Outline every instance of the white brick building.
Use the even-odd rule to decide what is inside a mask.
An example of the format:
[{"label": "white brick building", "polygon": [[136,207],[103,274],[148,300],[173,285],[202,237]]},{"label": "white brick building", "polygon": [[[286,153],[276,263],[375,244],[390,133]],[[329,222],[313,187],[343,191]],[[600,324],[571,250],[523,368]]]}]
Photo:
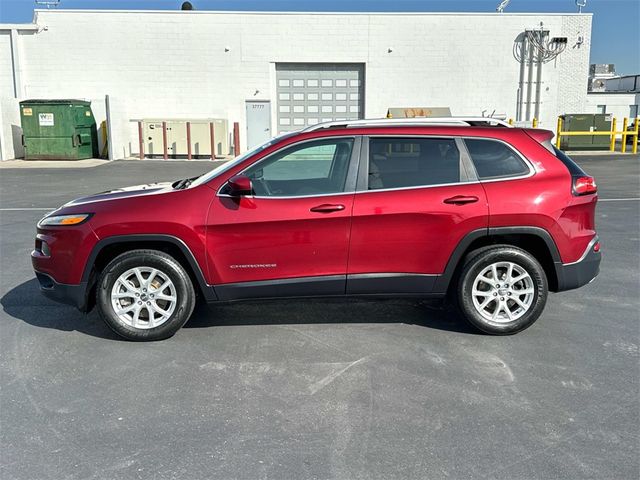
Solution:
[{"label": "white brick building", "polygon": [[[383,117],[389,107],[449,107],[454,115],[502,114],[515,119],[519,95],[520,63],[514,56],[514,44],[524,31],[539,28],[541,21],[551,37],[566,37],[568,47],[558,58],[543,65],[540,99],[540,125],[554,129],[556,115],[585,109],[591,33],[591,14],[345,13],[291,13],[57,10],[36,12],[33,25],[0,25],[0,147],[3,160],[21,155],[18,101],[27,98],[90,98],[98,123],[105,118],[105,95],[109,95],[112,156],[118,159],[138,153],[137,131],[132,118],[222,118],[240,122],[241,148],[247,148],[247,123],[247,102],[263,101],[272,132],[301,127],[300,123],[344,116]],[[300,101],[292,99],[300,84]],[[323,98],[323,79],[329,93]]]}]

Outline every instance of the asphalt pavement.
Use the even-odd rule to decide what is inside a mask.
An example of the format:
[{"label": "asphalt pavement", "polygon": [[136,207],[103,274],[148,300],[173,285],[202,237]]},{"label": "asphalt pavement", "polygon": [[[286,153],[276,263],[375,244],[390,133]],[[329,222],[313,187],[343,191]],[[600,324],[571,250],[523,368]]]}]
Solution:
[{"label": "asphalt pavement", "polygon": [[127,185],[188,177],[211,169],[211,162],[120,161],[85,169],[1,169],[0,175],[0,478],[5,479],[393,479],[637,479],[640,475],[639,261],[640,245],[640,156],[575,157],[597,179],[601,195],[596,217],[604,255],[600,276],[585,288],[550,296],[545,313],[532,328],[512,337],[494,337],[478,334],[448,309],[414,300],[361,301],[312,300],[247,303],[198,308],[190,322],[170,340],[153,343],[130,343],[116,338],[93,311],[87,316],[41,297],[29,262],[37,220],[50,209],[81,195]]}]

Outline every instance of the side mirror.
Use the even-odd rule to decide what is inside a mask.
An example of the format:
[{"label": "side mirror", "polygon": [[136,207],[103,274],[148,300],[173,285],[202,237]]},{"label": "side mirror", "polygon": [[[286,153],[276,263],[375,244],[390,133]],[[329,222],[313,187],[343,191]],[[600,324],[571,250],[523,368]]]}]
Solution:
[{"label": "side mirror", "polygon": [[236,175],[230,178],[227,183],[230,195],[234,196],[251,195],[253,192],[253,188],[251,180],[248,176],[241,174],[240,175]]}]

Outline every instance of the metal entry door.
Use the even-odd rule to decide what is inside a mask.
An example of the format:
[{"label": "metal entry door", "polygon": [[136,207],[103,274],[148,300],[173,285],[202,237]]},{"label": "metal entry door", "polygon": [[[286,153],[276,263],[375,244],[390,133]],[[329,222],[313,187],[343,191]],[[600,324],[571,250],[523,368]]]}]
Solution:
[{"label": "metal entry door", "polygon": [[248,150],[268,140],[273,136],[271,132],[271,119],[270,102],[266,101],[246,101],[247,143]]},{"label": "metal entry door", "polygon": [[364,65],[360,64],[276,64],[278,108],[277,119],[277,132],[284,132],[296,130],[321,122],[337,120],[351,120],[363,118],[364,84]]}]

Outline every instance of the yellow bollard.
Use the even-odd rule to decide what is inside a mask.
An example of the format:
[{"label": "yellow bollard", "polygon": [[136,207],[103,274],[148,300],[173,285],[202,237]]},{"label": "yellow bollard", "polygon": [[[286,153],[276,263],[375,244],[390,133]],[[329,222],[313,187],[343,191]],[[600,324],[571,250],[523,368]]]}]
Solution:
[{"label": "yellow bollard", "polygon": [[556,148],[560,149],[561,143],[561,134],[562,130],[563,122],[561,117],[558,117],[557,125],[556,142]]},{"label": "yellow bollard", "polygon": [[628,118],[625,117],[623,121],[622,140],[622,150],[621,148],[622,153],[626,153],[627,130],[628,126]]},{"label": "yellow bollard", "polygon": [[635,140],[633,143],[632,153],[637,155],[638,149],[638,135],[640,132],[639,125],[640,127],[640,117],[636,117],[635,124],[635,132],[634,130],[635,136]]},{"label": "yellow bollard", "polygon": [[538,126],[538,119],[535,117],[534,117],[532,122],[532,126],[533,128],[537,128]]},{"label": "yellow bollard", "polygon": [[612,121],[611,136],[610,149],[611,153],[615,151],[615,146],[616,134],[615,136],[616,130],[616,118],[614,117]]},{"label": "yellow bollard", "polygon": [[508,125],[513,125],[514,121],[513,118],[509,118],[508,122],[510,124]]}]

